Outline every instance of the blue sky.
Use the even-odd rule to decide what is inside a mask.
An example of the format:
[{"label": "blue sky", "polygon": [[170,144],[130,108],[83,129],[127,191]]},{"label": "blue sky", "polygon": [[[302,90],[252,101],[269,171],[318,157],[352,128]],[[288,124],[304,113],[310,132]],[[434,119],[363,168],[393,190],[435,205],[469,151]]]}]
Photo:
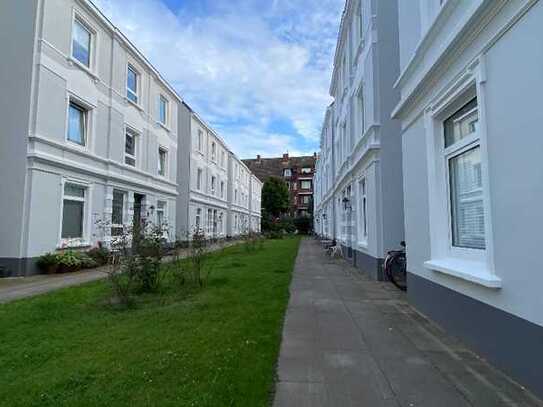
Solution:
[{"label": "blue sky", "polygon": [[142,51],[186,101],[223,136],[234,152],[244,158],[250,158],[259,154],[267,157],[280,155],[288,150],[291,154],[310,154],[318,149],[320,130],[326,107],[331,101],[328,92],[338,28],[345,0],[94,0],[98,6]]}]

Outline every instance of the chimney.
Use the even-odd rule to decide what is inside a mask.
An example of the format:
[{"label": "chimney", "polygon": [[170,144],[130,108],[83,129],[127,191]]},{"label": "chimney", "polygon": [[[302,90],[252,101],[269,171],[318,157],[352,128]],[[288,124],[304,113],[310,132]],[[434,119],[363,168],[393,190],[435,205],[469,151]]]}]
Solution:
[{"label": "chimney", "polygon": [[283,153],[283,158],[282,158],[284,162],[288,161],[289,159],[289,155],[290,154],[286,153],[284,155]]},{"label": "chimney", "polygon": [[314,152],[314,157],[316,160],[317,156],[317,152]]},{"label": "chimney", "polygon": [[257,161],[260,162],[261,160],[261,155],[257,155]]}]

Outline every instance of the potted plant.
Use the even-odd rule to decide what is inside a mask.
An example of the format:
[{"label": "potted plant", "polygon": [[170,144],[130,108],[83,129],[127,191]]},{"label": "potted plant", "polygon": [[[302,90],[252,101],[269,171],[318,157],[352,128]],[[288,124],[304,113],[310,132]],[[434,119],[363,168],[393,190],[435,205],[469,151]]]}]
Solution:
[{"label": "potted plant", "polygon": [[39,258],[37,262],[37,266],[44,272],[48,274],[53,274],[57,272],[58,268],[58,257],[56,254],[52,253],[46,253]]}]

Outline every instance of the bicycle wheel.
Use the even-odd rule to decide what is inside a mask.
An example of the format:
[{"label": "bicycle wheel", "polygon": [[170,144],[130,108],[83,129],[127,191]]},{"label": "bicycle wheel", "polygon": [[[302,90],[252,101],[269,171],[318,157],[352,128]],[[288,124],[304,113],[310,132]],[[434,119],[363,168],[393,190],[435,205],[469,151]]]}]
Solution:
[{"label": "bicycle wheel", "polygon": [[386,264],[385,272],[390,281],[398,288],[403,291],[406,291],[407,287],[406,262],[406,257],[404,253],[396,253],[389,258]]}]

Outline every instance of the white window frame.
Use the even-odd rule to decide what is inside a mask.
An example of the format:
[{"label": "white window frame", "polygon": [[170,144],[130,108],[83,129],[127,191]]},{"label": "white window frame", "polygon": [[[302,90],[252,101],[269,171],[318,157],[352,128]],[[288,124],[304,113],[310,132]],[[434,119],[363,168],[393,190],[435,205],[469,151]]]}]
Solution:
[{"label": "white window frame", "polygon": [[[138,162],[139,140],[140,133],[132,127],[126,125],[124,130],[123,147],[123,164],[131,168],[138,168]],[[134,153],[133,155],[126,152],[126,138],[129,133],[132,138],[133,136],[134,144]],[[126,161],[127,157],[134,160],[134,165],[128,164]]]},{"label": "white window frame", "polygon": [[201,230],[201,223],[202,209],[201,207],[197,207],[196,209],[195,207],[195,223],[194,228],[195,226],[195,231],[198,232]]},{"label": "white window frame", "polygon": [[[141,76],[140,72],[133,64],[129,62],[126,69],[126,98],[129,102],[134,104],[141,107],[140,93],[141,85]],[[130,89],[128,85],[128,72],[131,71],[136,75],[136,90],[135,92]],[[136,97],[136,101],[131,100],[128,96],[128,93]]]},{"label": "white window frame", "polygon": [[221,151],[221,166],[222,168],[226,168],[226,158],[225,160],[226,155],[224,151]]},{"label": "white window frame", "polygon": [[[160,94],[159,96],[158,103],[158,121],[162,126],[166,127],[168,126],[169,116],[170,116],[169,109],[169,100],[164,95]],[[163,103],[164,105],[164,120],[162,120],[161,113],[161,107]]]},{"label": "white window frame", "polygon": [[[127,214],[128,200],[128,195],[127,191],[116,188],[114,188],[112,192],[112,196],[111,217],[110,234],[112,238],[113,239],[118,237],[113,235],[113,229],[124,229],[124,225]],[[113,221],[113,206],[114,194],[115,192],[122,193],[123,195],[122,219],[122,223],[120,224],[114,224]]]},{"label": "white window frame", "polygon": [[[79,149],[88,150],[90,141],[92,111],[93,107],[88,104],[75,96],[70,94],[67,98],[68,103],[66,109],[66,124],[65,141],[71,145]],[[83,144],[78,143],[69,139],[69,131],[70,109],[70,104],[73,104],[80,108],[83,112],[83,122],[84,120],[83,129]]]},{"label": "white window frame", "polygon": [[223,200],[224,198],[225,186],[225,182],[223,181],[221,181],[220,184],[220,196]]},{"label": "white window frame", "polygon": [[[163,146],[159,146],[158,151],[158,175],[162,177],[167,177],[169,173],[168,169],[169,165],[169,152],[167,148]],[[160,170],[161,168],[161,152],[165,153],[164,154],[164,167],[162,172],[162,174]]]},{"label": "white window frame", "polygon": [[[495,274],[492,223],[488,161],[485,92],[486,76],[484,55],[467,66],[464,72],[436,96],[425,111],[424,116],[426,130],[429,203],[429,213],[431,257],[425,263],[425,267],[443,275],[448,275],[490,288],[501,288],[501,279]],[[485,226],[485,250],[455,247],[452,243],[451,216],[448,164],[444,143],[444,121],[475,97],[477,97],[479,117],[477,137],[467,137],[456,144],[455,150],[461,146],[472,148],[476,145],[480,146]]]},{"label": "white window frame", "polygon": [[[303,190],[312,190],[313,186],[313,184],[311,180],[300,180],[300,189]],[[309,188],[305,188],[303,187],[304,183],[309,183],[310,187]]]},{"label": "white window frame", "polygon": [[[74,9],[72,13],[72,23],[70,33],[70,52],[69,61],[82,69],[88,73],[93,77],[96,78],[95,71],[97,64],[97,54],[96,49],[98,34],[98,30],[80,13]],[[87,66],[74,57],[73,41],[75,32],[74,31],[75,24],[76,22],[82,25],[90,34],[89,66]]]},{"label": "white window frame", "polygon": [[214,197],[216,194],[216,190],[217,178],[214,174],[213,176],[212,174],[210,184],[211,193]]},{"label": "white window frame", "polygon": [[368,229],[368,198],[367,194],[368,190],[368,178],[366,175],[362,175],[358,180],[358,202],[360,206],[357,211],[358,215],[358,245],[363,247],[367,247],[368,243],[369,230]]},{"label": "white window frame", "polygon": [[[163,239],[169,239],[168,228],[168,201],[164,199],[158,199],[156,203],[156,217],[157,227],[161,227],[162,235]],[[160,224],[159,219],[159,212],[163,213],[162,214],[163,220],[163,224]],[[163,209],[159,209],[159,205],[160,203],[164,204],[162,208]]]},{"label": "white window frame", "polygon": [[[61,201],[59,219],[60,219],[58,235],[58,248],[64,248],[88,246],[90,244],[89,239],[89,233],[91,229],[90,218],[89,214],[91,213],[90,202],[92,202],[92,191],[91,184],[80,180],[68,178],[63,178],[61,182]],[[64,218],[64,200],[69,200],[83,202],[82,236],[81,238],[63,238],[62,233]],[[71,184],[85,189],[85,193],[83,198],[79,197],[67,196],[65,194],[65,184]]]},{"label": "white window frame", "polygon": [[211,144],[211,161],[215,163],[217,162],[217,145],[215,141],[212,141]]},{"label": "white window frame", "polygon": [[202,129],[198,127],[197,132],[197,142],[196,151],[203,155],[203,145],[204,133]]},{"label": "white window frame", "polygon": [[197,168],[196,179],[196,189],[199,191],[203,190],[202,189],[203,173],[203,169],[201,168]]}]

